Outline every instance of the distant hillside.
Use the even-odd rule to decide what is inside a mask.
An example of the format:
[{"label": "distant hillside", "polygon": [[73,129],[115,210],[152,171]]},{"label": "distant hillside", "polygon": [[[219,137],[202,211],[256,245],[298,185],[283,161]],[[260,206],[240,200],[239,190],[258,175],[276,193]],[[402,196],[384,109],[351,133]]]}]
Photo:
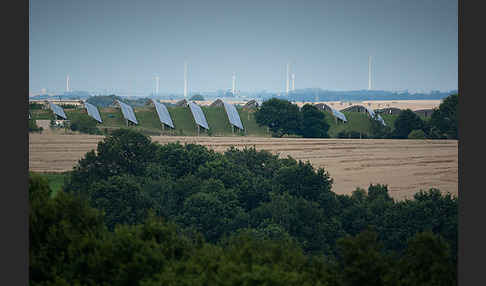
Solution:
[{"label": "distant hillside", "polygon": [[62,101],[63,100],[71,100],[82,99],[86,99],[92,95],[88,92],[84,91],[74,91],[72,92],[66,92],[62,94],[56,95],[51,95],[45,94],[29,97],[29,99],[34,100],[59,100],[60,97]]},{"label": "distant hillside", "polygon": [[[442,99],[452,94],[457,93],[457,90],[447,92],[433,91],[429,93],[390,92],[392,91],[369,90],[345,91],[336,91],[316,89],[303,89],[299,90],[293,91],[287,96],[286,94],[281,96],[292,101],[356,101],[379,100],[433,100]],[[267,96],[264,99],[272,97],[273,95]]]},{"label": "distant hillside", "polygon": [[123,102],[128,104],[133,107],[141,107],[146,105],[150,100],[150,98],[142,98],[130,99],[112,94],[113,95],[94,96],[88,97],[87,102],[92,104],[100,108],[103,108],[112,106],[115,101],[115,100],[119,100]]}]

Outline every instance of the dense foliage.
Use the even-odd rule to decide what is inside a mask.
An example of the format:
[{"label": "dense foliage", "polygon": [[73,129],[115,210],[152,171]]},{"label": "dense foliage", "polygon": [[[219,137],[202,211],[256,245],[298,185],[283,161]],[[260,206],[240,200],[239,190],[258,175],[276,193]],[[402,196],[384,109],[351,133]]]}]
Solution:
[{"label": "dense foliage", "polygon": [[[383,138],[406,139],[441,139],[446,138],[457,139],[457,118],[458,96],[456,93],[446,98],[441,104],[438,109],[434,110],[430,119],[423,119],[410,109],[402,110],[394,121],[392,126],[385,126],[376,118],[369,118],[370,122],[369,132],[360,132],[353,130],[342,130],[336,134],[336,138],[374,138],[378,139]],[[296,135],[309,138],[324,138],[328,137],[329,126],[325,119],[325,115],[314,106],[309,104],[304,105],[300,111],[298,106],[287,100],[272,98],[263,102],[260,108],[256,111],[255,115],[256,121],[259,126],[267,126],[272,133],[273,136],[280,137],[284,135]]]},{"label": "dense foliage", "polygon": [[40,103],[34,102],[29,102],[29,110],[40,110],[44,108],[44,105]]},{"label": "dense foliage", "polygon": [[337,138],[341,138],[356,139],[364,139],[368,138],[368,135],[366,133],[362,133],[357,131],[350,130],[352,131],[342,130],[337,134]]},{"label": "dense foliage", "polygon": [[255,117],[256,121],[259,126],[267,126],[274,135],[280,137],[286,134],[298,134],[302,123],[302,115],[297,105],[295,105],[288,101],[275,98],[272,98],[263,102],[259,109],[255,113]]},{"label": "dense foliage", "polygon": [[[150,213],[141,223],[117,225],[113,231],[109,231],[105,224],[105,217],[101,212],[91,207],[86,199],[64,192],[52,197],[46,180],[32,174],[29,178],[29,226],[30,234],[29,261],[30,285],[456,285],[455,263],[446,240],[437,231],[415,232],[405,237],[403,251],[388,250],[379,235],[380,231],[365,229],[357,234],[339,235],[336,244],[336,254],[332,256],[311,255],[305,252],[299,243],[287,236],[282,236],[283,229],[271,223],[259,234],[246,229],[233,234],[217,243],[209,243],[200,235],[186,232],[176,225]],[[349,203],[353,202],[370,203],[365,212],[350,209],[348,215],[362,216],[365,221],[370,212],[380,213],[385,204],[394,204],[384,189],[376,185],[367,192],[357,192],[351,197],[346,197]],[[314,211],[306,211],[307,206],[297,202],[300,212],[306,212],[303,218],[310,219]],[[285,208],[280,210],[282,217],[286,212],[288,217],[298,209]],[[415,199],[425,202],[428,195],[422,194]],[[304,226],[295,225],[303,232],[307,231]],[[302,224],[294,219],[287,222],[293,224]],[[433,211],[422,215],[434,215]],[[451,214],[442,214],[450,218]],[[437,208],[446,207],[439,204]]]},{"label": "dense foliage", "polygon": [[199,145],[172,143],[165,145],[150,142],[148,137],[127,129],[119,129],[99,143],[97,150],[87,153],[72,172],[64,187],[66,192],[77,194],[86,199],[90,205],[104,211],[106,226],[112,230],[118,224],[135,225],[144,221],[152,209],[156,214],[176,223],[186,232],[200,232],[210,242],[216,242],[227,235],[247,230],[260,237],[284,238],[289,237],[296,240],[305,252],[332,255],[336,253],[335,243],[338,238],[346,234],[355,235],[370,226],[375,227],[387,250],[402,251],[405,247],[406,240],[418,232],[429,230],[443,237],[454,251],[457,243],[457,199],[449,195],[444,196],[437,190],[416,193],[414,200],[395,201],[390,197],[386,186],[372,184],[367,191],[357,189],[352,196],[337,195],[331,191],[332,179],[324,169],[315,170],[310,163],[276,156],[264,151],[257,151],[253,148],[240,150],[230,148],[222,155]]},{"label": "dense foliage", "polygon": [[43,128],[37,125],[35,120],[33,119],[29,119],[28,122],[28,132],[42,132]]},{"label": "dense foliage", "polygon": [[371,118],[370,121],[370,136],[371,138],[380,139],[390,138],[392,133],[391,128],[391,127],[387,125],[385,127],[378,119],[378,113],[374,113],[376,118]]},{"label": "dense foliage", "polygon": [[408,135],[408,139],[426,139],[427,137],[424,131],[420,129],[416,129],[418,130],[412,130]]},{"label": "dense foliage", "polygon": [[430,119],[423,119],[415,113],[409,109],[401,111],[398,117],[394,122],[394,129],[392,133],[390,128],[381,126],[378,122],[372,120],[371,134],[373,138],[391,138],[402,139],[406,138],[413,139],[458,139],[458,94],[452,94],[443,100],[443,101],[438,108],[434,109]]},{"label": "dense foliage", "polygon": [[325,115],[314,106],[309,104],[304,105],[301,109],[296,105],[288,101],[274,98],[273,98],[263,102],[260,108],[256,111],[255,115],[256,121],[259,126],[267,126],[274,136],[280,137],[284,135],[300,135],[306,138],[324,138],[329,137],[328,134],[329,126],[325,120]]},{"label": "dense foliage", "polygon": [[404,139],[408,137],[408,136],[412,130],[422,130],[425,126],[424,121],[415,113],[409,109],[401,111],[398,117],[394,123],[395,128],[393,134],[394,138]]},{"label": "dense foliage", "polygon": [[302,121],[300,131],[299,133],[305,138],[325,138],[329,137],[328,132],[330,126],[325,120],[325,116],[323,112],[319,111],[317,107],[309,104],[305,104],[301,109],[302,117]]},{"label": "dense foliage", "polygon": [[98,128],[97,125],[97,121],[89,116],[85,113],[80,113],[82,114],[77,114],[77,116],[73,116],[71,120],[70,121],[70,129],[73,131],[78,131],[83,133],[92,134],[101,134],[101,132]]},{"label": "dense foliage", "polygon": [[430,120],[430,133],[436,137],[444,137],[452,139],[458,139],[458,114],[459,94],[453,94],[444,99],[444,100],[440,105],[438,109],[434,110]]}]

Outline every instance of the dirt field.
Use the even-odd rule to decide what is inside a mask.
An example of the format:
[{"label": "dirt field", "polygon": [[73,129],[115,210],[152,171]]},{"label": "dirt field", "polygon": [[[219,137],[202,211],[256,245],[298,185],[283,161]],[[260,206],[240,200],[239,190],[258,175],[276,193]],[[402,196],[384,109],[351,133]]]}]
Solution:
[{"label": "dirt field", "polygon": [[[349,194],[358,187],[367,188],[370,183],[388,184],[391,195],[397,199],[412,198],[413,194],[421,189],[426,190],[432,187],[457,195],[458,191],[458,145],[456,140],[398,140],[346,139],[290,139],[247,137],[171,137],[155,136],[151,139],[162,144],[176,141],[202,144],[216,151],[223,151],[232,145],[237,147],[250,146],[255,146],[258,150],[265,149],[283,156],[289,155],[296,159],[308,160],[316,167],[324,167],[334,180],[333,191],[342,194]],[[60,172],[69,170],[90,150],[96,148],[97,142],[104,137],[91,135],[68,135],[52,134],[29,134],[29,170],[40,172]]]},{"label": "dirt field", "polygon": [[[358,101],[354,102],[342,101],[333,101],[311,102],[296,102],[297,106],[302,106],[307,103],[313,104],[324,103],[329,105],[338,110],[340,110],[350,106],[351,105],[362,105],[374,109],[378,109],[392,107],[402,109],[410,109],[414,111],[424,109],[432,109],[438,107],[443,100],[371,100],[369,101]],[[204,106],[209,105],[215,101],[213,100],[208,100],[206,101],[198,101],[198,104]],[[246,102],[242,101],[226,100],[228,102],[234,104],[245,104]],[[160,102],[169,103],[175,103],[179,100],[160,100]]]}]

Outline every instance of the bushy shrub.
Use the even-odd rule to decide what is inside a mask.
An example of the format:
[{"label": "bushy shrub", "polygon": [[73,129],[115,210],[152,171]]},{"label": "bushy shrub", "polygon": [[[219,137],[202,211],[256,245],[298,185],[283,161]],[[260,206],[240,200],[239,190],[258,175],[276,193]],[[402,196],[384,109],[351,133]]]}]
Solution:
[{"label": "bushy shrub", "polygon": [[34,119],[29,119],[29,124],[28,131],[31,132],[42,132],[43,130],[43,128],[38,126],[37,125]]},{"label": "bushy shrub", "polygon": [[459,94],[452,94],[443,100],[438,109],[435,109],[431,116],[430,123],[431,129],[432,127],[437,134],[436,137],[444,137],[452,139],[458,139],[458,108]]},{"label": "bushy shrub", "polygon": [[341,138],[358,139],[367,139],[368,137],[369,136],[365,133],[363,133],[356,131],[352,130],[348,131],[346,130],[342,130],[337,134],[337,138]]},{"label": "bushy shrub", "polygon": [[73,131],[78,131],[82,133],[93,134],[102,134],[102,132],[98,129],[97,125],[97,121],[90,117],[86,114],[79,114],[79,115],[70,120],[70,129]]},{"label": "bushy shrub", "polygon": [[427,137],[424,131],[419,129],[420,130],[413,130],[409,133],[408,138],[409,139],[426,139]]},{"label": "bushy shrub", "polygon": [[402,110],[397,118],[394,123],[395,128],[393,132],[395,138],[403,139],[407,138],[412,130],[424,129],[425,125],[424,121],[415,113],[409,109],[405,109],[407,110]]}]

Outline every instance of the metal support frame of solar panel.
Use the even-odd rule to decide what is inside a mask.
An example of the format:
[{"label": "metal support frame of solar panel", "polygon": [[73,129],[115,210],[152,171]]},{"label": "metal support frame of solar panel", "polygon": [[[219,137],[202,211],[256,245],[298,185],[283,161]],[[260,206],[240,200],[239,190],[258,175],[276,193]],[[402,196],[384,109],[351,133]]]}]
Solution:
[{"label": "metal support frame of solar panel", "polygon": [[190,108],[191,112],[196,123],[198,125],[208,130],[209,128],[206,119],[202,110],[201,107],[196,104],[192,102],[189,102],[188,104]]},{"label": "metal support frame of solar panel", "polygon": [[88,115],[90,116],[100,123],[102,123],[102,120],[99,112],[96,106],[93,105],[87,102],[84,102],[84,104],[86,108]]},{"label": "metal support frame of solar panel", "polygon": [[152,99],[153,104],[154,103],[159,119],[162,123],[167,125],[171,127],[171,128],[175,128],[173,122],[169,113],[166,107],[166,106],[159,102],[158,102],[154,99]]},{"label": "metal support frame of solar panel", "polygon": [[[375,118],[375,112],[369,108],[365,107],[365,108],[367,111],[371,118]],[[383,119],[379,114],[376,114],[376,117],[379,122],[383,125],[386,126],[386,124]]]},{"label": "metal support frame of solar panel", "polygon": [[343,122],[347,122],[347,120],[344,114],[337,110],[331,107],[330,108],[334,116],[335,117],[343,121]]},{"label": "metal support frame of solar panel", "polygon": [[118,100],[116,100],[120,107],[121,107],[122,113],[125,119],[133,123],[138,124],[138,122],[136,118],[133,110],[131,106]]},{"label": "metal support frame of solar panel", "polygon": [[224,102],[223,102],[225,109],[226,112],[229,120],[232,125],[235,126],[241,130],[243,130],[244,129],[239,115],[234,105]]},{"label": "metal support frame of solar panel", "polygon": [[51,102],[49,102],[49,105],[52,111],[57,115],[67,120],[67,118],[66,114],[65,114],[63,109],[59,106]]}]

